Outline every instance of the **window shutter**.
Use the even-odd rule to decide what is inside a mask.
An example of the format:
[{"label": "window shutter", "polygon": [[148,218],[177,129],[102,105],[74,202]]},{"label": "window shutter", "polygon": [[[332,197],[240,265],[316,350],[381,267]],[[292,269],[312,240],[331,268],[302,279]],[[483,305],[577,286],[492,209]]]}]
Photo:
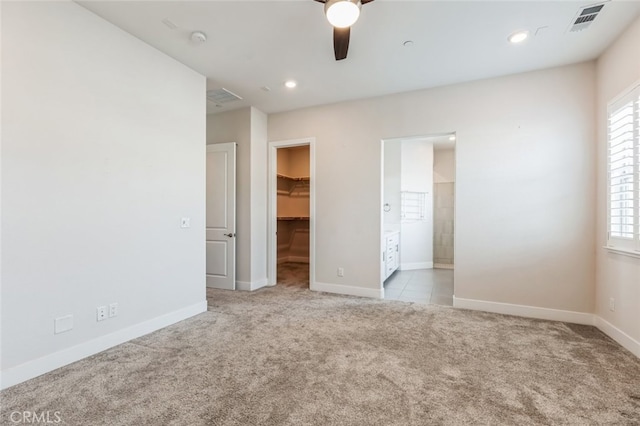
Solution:
[{"label": "window shutter", "polygon": [[640,251],[640,85],[609,105],[607,134],[608,138],[607,198],[608,204],[608,246],[636,251]]}]

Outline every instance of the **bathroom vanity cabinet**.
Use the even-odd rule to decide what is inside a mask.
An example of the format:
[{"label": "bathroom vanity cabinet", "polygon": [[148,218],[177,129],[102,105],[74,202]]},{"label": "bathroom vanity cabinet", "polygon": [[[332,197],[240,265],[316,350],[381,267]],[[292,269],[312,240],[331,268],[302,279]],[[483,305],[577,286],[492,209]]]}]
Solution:
[{"label": "bathroom vanity cabinet", "polygon": [[383,249],[384,280],[386,280],[392,273],[398,269],[400,260],[400,231],[391,231],[389,232],[385,232],[382,245]]}]

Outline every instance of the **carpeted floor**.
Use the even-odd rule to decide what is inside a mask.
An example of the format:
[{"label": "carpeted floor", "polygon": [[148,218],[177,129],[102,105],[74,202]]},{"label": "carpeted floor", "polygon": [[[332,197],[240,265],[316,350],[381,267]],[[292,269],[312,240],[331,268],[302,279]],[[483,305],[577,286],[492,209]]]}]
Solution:
[{"label": "carpeted floor", "polygon": [[282,285],[290,287],[295,287],[305,289],[309,289],[309,263],[285,262],[287,263],[281,263],[277,265],[277,285]]},{"label": "carpeted floor", "polygon": [[438,306],[327,295],[301,289],[276,286],[251,293],[209,290],[210,311],[201,315],[114,348],[2,392],[1,424],[12,424],[8,418],[13,411],[58,412],[63,425],[201,425],[503,425],[559,424],[578,425],[640,425],[640,361],[593,327],[497,315]]}]

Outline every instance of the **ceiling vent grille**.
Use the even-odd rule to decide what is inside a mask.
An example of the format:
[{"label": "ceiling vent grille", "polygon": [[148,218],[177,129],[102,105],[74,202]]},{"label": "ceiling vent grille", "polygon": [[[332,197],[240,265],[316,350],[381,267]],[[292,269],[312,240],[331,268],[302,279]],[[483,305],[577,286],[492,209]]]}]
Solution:
[{"label": "ceiling vent grille", "polygon": [[596,5],[588,6],[580,9],[574,18],[568,32],[576,32],[581,31],[585,29],[590,26],[595,19],[603,8],[605,4],[598,4]]},{"label": "ceiling vent grille", "polygon": [[228,90],[224,88],[209,90],[206,92],[207,100],[219,105],[240,100],[242,100],[241,97]]}]

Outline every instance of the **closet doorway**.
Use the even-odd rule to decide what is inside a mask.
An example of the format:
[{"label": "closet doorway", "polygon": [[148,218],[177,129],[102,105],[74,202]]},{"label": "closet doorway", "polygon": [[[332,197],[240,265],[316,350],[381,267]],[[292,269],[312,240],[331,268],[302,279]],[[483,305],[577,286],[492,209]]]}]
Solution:
[{"label": "closet doorway", "polygon": [[296,140],[270,143],[269,154],[269,197],[270,203],[269,256],[269,284],[300,288],[310,288],[313,281],[313,252],[314,242],[313,219],[314,205],[313,140]]}]

